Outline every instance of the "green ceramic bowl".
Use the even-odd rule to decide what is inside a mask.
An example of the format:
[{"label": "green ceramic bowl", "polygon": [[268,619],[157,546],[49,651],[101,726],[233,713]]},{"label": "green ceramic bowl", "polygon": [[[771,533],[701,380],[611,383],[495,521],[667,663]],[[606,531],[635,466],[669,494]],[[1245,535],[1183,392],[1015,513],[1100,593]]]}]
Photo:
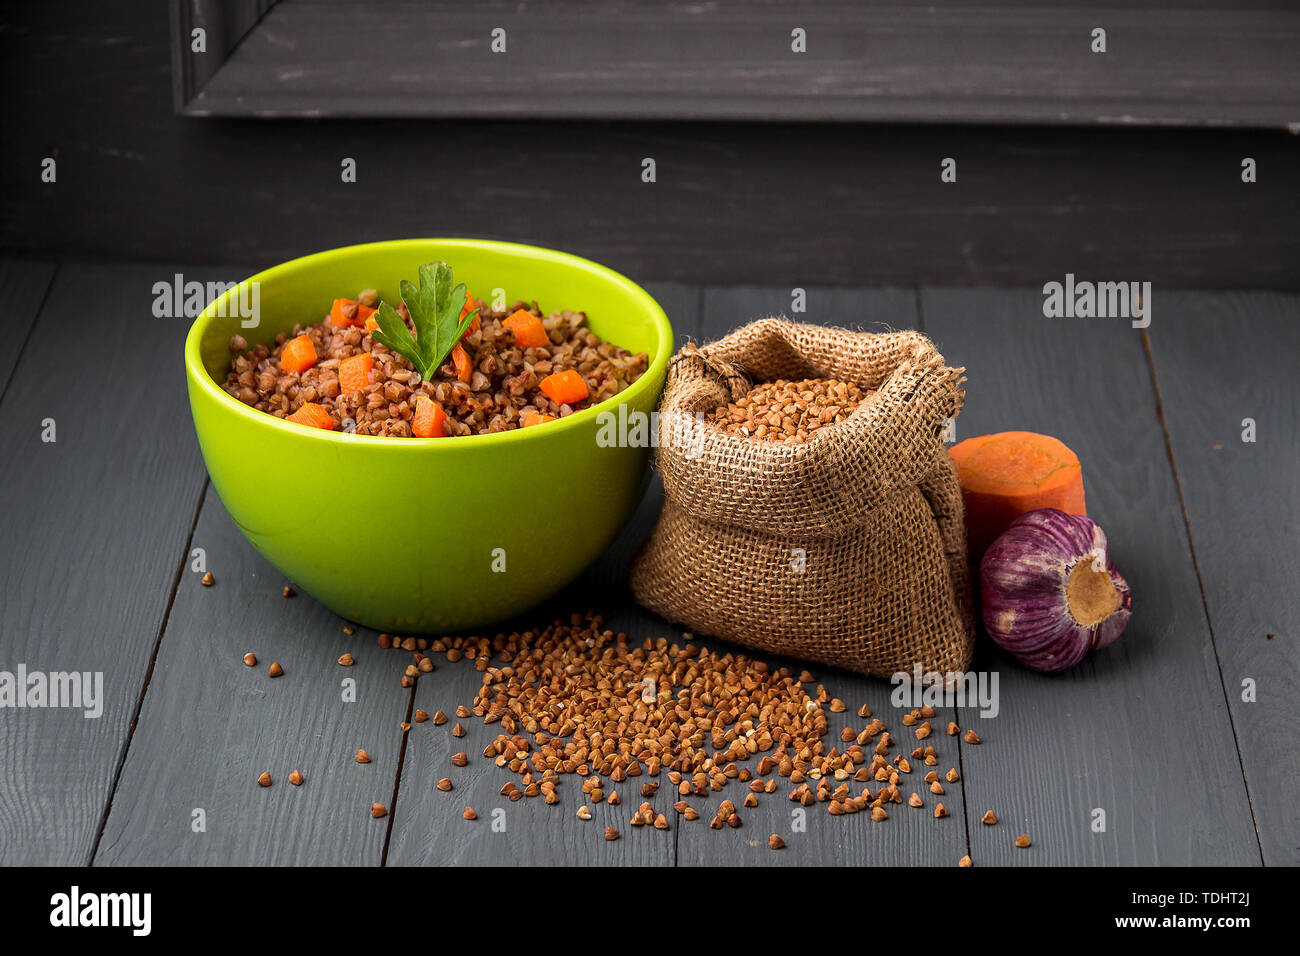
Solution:
[{"label": "green ceramic bowl", "polygon": [[[648,448],[600,446],[597,440],[604,412],[652,412],[662,388],[673,339],[667,316],[651,296],[628,279],[593,262],[551,250],[501,242],[432,239],[392,241],[347,247],[292,260],[244,280],[260,286],[259,325],[245,330],[235,306],[243,284],[211,302],[192,326],[184,349],[188,389],[197,436],[213,485],[231,516],[250,543],[291,582],[346,619],[383,631],[429,633],[478,628],[538,605],[576,577],[608,546],[636,508],[648,480]],[[436,439],[379,438],[304,428],[247,407],[220,388],[229,360],[228,341],[237,332],[254,345],[326,314],[333,299],[372,286],[394,303],[401,278],[414,279],[421,264],[440,259],[452,264],[455,278],[481,298],[502,287],[508,299],[537,300],[545,310],[571,308],[586,311],[590,328],[607,341],[651,357],[648,373],[615,398],[557,421],[498,434]]]}]

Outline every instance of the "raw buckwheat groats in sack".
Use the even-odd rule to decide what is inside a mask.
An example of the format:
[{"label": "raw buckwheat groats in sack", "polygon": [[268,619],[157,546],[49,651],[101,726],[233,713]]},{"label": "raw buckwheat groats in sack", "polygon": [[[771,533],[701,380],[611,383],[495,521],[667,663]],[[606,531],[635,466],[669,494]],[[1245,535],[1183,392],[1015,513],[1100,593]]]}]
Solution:
[{"label": "raw buckwheat groats in sack", "polygon": [[[665,502],[656,529],[633,563],[631,583],[638,600],[655,612],[698,631],[768,651],[885,677],[921,665],[924,671],[964,671],[969,665],[974,636],[961,493],[941,435],[963,404],[963,369],[948,368],[929,340],[915,331],[871,334],[763,318],[705,347],[686,346],[674,359],[662,401],[656,462],[664,482]],[[743,398],[757,383],[777,380],[830,379],[858,385],[866,396],[845,420],[817,429],[804,441],[775,442],[731,432],[709,418],[719,407]]]}]

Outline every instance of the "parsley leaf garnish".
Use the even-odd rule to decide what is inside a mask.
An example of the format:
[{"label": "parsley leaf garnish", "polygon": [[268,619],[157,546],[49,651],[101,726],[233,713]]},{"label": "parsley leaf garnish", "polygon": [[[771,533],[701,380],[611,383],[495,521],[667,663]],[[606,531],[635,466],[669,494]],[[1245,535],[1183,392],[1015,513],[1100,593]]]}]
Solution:
[{"label": "parsley leaf garnish", "polygon": [[439,261],[419,267],[419,289],[406,280],[400,282],[401,299],[406,305],[415,329],[414,337],[397,311],[386,302],[381,302],[375,317],[379,328],[371,332],[373,338],[391,350],[406,357],[425,380],[431,380],[463,335],[479,310],[474,309],[461,317],[461,311],[466,299],[466,288],[463,284],[453,287],[452,269],[447,263]]}]

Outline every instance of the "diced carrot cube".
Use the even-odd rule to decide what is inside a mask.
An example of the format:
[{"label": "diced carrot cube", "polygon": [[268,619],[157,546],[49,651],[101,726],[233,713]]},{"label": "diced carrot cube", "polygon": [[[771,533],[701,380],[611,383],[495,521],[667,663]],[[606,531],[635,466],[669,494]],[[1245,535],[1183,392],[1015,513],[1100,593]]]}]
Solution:
[{"label": "diced carrot cube", "polygon": [[354,324],[356,313],[349,309],[348,311],[353,313],[351,318],[345,311],[345,307],[352,307],[357,305],[355,300],[343,298],[334,299],[330,314],[332,326],[342,326]]},{"label": "diced carrot cube", "polygon": [[287,416],[284,420],[311,427],[332,431],[335,427],[335,423],[329,412],[319,404],[306,401],[298,410]]},{"label": "diced carrot cube", "polygon": [[[466,299],[461,311],[459,319],[463,320],[468,314],[476,309],[477,305],[472,295],[467,292]],[[481,326],[480,316],[476,314],[465,331],[467,335],[476,333],[480,330]]]},{"label": "diced carrot cube", "polygon": [[440,404],[424,395],[419,395],[416,399],[415,409],[411,424],[412,431],[415,436],[424,438],[433,437],[446,437],[445,429],[447,417]]},{"label": "diced carrot cube", "polygon": [[472,380],[473,364],[464,348],[458,343],[452,350],[451,357],[458,378],[461,382],[468,383]]},{"label": "diced carrot cube", "polygon": [[369,376],[373,366],[373,359],[371,353],[363,352],[341,361],[338,367],[338,375],[341,394],[350,394],[369,385]]},{"label": "diced carrot cube", "polygon": [[521,427],[529,427],[542,424],[548,422],[558,420],[557,416],[546,414],[534,414],[530,415],[526,414],[521,415]]},{"label": "diced carrot cube", "polygon": [[539,384],[540,391],[558,405],[573,404],[587,399],[590,393],[585,379],[575,370],[567,369],[544,377]]},{"label": "diced carrot cube", "polygon": [[292,339],[283,346],[280,359],[281,368],[287,372],[301,373],[312,367],[317,362],[318,358],[314,345],[305,333]]},{"label": "diced carrot cube", "polygon": [[517,344],[522,348],[532,348],[546,346],[550,344],[549,338],[540,320],[525,309],[519,309],[511,315],[502,323],[504,327],[513,333]]}]

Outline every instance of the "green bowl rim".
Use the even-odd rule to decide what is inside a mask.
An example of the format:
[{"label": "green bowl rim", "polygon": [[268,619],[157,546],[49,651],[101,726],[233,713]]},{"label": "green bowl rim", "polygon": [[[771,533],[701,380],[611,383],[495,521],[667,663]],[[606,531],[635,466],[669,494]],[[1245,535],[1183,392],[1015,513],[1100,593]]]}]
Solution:
[{"label": "green bowl rim", "polygon": [[[343,444],[397,448],[463,447],[468,442],[486,443],[530,440],[577,426],[599,415],[607,407],[616,407],[650,389],[650,384],[666,369],[672,352],[673,335],[670,323],[661,306],[646,290],[625,276],[599,263],[565,252],[532,245],[492,240],[445,238],[412,238],[356,244],[322,251],[282,262],[242,280],[208,304],[193,322],[185,343],[185,362],[188,379],[229,410],[263,426],[286,431],[300,437]],[[655,355],[642,377],[624,390],[599,403],[538,428],[519,428],[495,433],[458,436],[451,443],[439,438],[395,438],[384,436],[361,436],[339,431],[307,428],[252,408],[227,393],[208,373],[200,355],[200,343],[205,329],[216,316],[217,304],[236,294],[246,283],[266,281],[277,272],[342,257],[360,250],[390,249],[427,244],[432,242],[521,254],[526,258],[561,261],[577,270],[611,280],[634,298],[640,299],[650,306],[650,314],[659,337]]]}]

